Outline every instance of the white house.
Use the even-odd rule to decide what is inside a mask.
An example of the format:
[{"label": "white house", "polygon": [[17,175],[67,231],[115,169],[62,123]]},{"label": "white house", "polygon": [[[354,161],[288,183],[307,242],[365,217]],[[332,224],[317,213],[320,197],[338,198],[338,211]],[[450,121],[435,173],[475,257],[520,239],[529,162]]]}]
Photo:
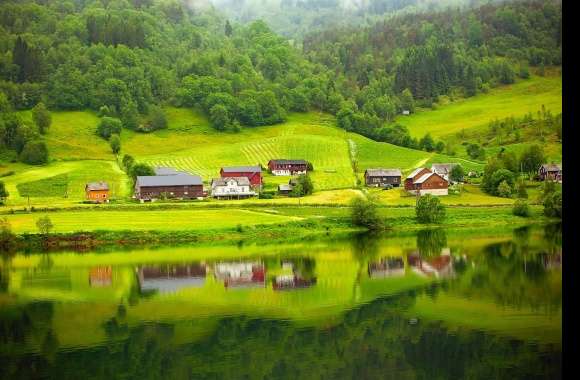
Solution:
[{"label": "white house", "polygon": [[432,172],[437,174],[445,179],[446,181],[450,182],[449,176],[453,168],[454,167],[458,165],[457,163],[447,163],[445,164],[433,164],[431,168]]},{"label": "white house", "polygon": [[250,180],[246,177],[225,177],[223,178],[214,178],[211,183],[211,196],[219,199],[223,198],[230,199],[234,198],[237,199],[251,197],[257,195],[251,188]]}]

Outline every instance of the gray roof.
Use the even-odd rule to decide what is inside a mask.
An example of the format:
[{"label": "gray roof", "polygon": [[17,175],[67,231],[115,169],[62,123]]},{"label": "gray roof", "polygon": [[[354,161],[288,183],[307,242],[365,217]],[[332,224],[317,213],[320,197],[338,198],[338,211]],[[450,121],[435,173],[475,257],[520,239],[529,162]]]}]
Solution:
[{"label": "gray roof", "polygon": [[166,175],[168,175],[189,174],[189,173],[182,171],[177,171],[176,169],[169,167],[157,167],[153,169],[155,170],[154,171],[157,176]]},{"label": "gray roof", "polygon": [[174,175],[168,175],[146,176],[138,176],[137,179],[136,185],[140,187],[170,186],[179,186],[198,185],[202,185],[202,180],[200,176],[187,174],[178,174]]},{"label": "gray roof", "polygon": [[407,176],[407,179],[410,179],[414,177],[421,171],[425,169],[427,169],[422,167],[416,169]]},{"label": "gray roof", "polygon": [[381,169],[367,169],[366,172],[370,176],[395,176],[400,177],[401,175],[401,170],[399,169],[385,169],[379,168]]},{"label": "gray roof", "polygon": [[456,163],[446,163],[442,164],[432,164],[432,165],[431,169],[436,172],[440,173],[441,172],[445,172],[449,173],[453,167],[459,165]]},{"label": "gray roof", "polygon": [[240,166],[224,167],[222,168],[223,172],[227,173],[230,172],[261,172],[261,168],[260,164],[255,166]]},{"label": "gray roof", "polygon": [[109,187],[107,183],[105,182],[92,182],[86,184],[86,189],[91,191],[104,190],[109,190]]},{"label": "gray roof", "polygon": [[309,163],[305,160],[299,159],[300,160],[284,159],[273,159],[269,161],[278,164],[292,164],[296,165],[303,164],[307,164]]},{"label": "gray roof", "polygon": [[560,164],[556,164],[552,163],[553,164],[544,164],[540,167],[542,167],[547,171],[558,171],[562,170]]},{"label": "gray roof", "polygon": [[414,182],[415,184],[419,183],[423,183],[424,182],[429,178],[434,175],[436,175],[441,178],[444,179],[444,178],[440,176],[436,173],[431,172],[423,175],[418,179],[415,181]]},{"label": "gray roof", "polygon": [[248,178],[246,177],[225,177],[221,178],[216,178],[212,179],[212,188],[216,186],[225,186],[229,180],[234,180],[236,181],[238,186],[249,186],[250,182]]},{"label": "gray roof", "polygon": [[293,186],[288,184],[282,184],[278,185],[278,190],[281,191],[291,191],[293,188]]}]

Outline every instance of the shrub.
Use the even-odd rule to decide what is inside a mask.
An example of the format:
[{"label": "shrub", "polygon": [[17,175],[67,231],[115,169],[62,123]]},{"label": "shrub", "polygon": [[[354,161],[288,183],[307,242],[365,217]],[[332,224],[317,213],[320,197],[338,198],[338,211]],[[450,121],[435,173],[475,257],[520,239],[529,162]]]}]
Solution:
[{"label": "shrub", "polygon": [[300,174],[297,179],[297,184],[294,186],[290,195],[296,197],[300,197],[306,195],[312,194],[314,189],[313,184],[308,174]]},{"label": "shrub", "polygon": [[517,186],[517,196],[518,198],[527,199],[528,197],[528,195],[525,181],[523,180],[519,180]]},{"label": "shrub", "polygon": [[40,233],[41,234],[47,236],[53,228],[54,226],[49,216],[43,216],[37,220],[36,225]]},{"label": "shrub", "polygon": [[103,117],[99,123],[97,127],[97,134],[101,137],[108,140],[113,134],[120,134],[122,127],[122,123],[119,119],[110,117]]},{"label": "shrub", "polygon": [[546,196],[543,202],[544,208],[544,215],[549,217],[553,217],[562,218],[562,191],[556,191]]},{"label": "shrub", "polygon": [[430,194],[426,194],[428,195],[421,196],[418,201],[416,207],[416,216],[419,223],[441,223],[445,217],[445,207],[441,204],[440,199]]},{"label": "shrub", "polygon": [[20,155],[20,160],[25,163],[33,165],[38,165],[47,164],[49,155],[48,153],[48,149],[45,143],[37,140],[26,143]]},{"label": "shrub", "polygon": [[461,165],[455,165],[452,169],[449,176],[452,181],[457,182],[462,182],[465,175],[464,170]]},{"label": "shrub", "polygon": [[135,159],[131,156],[127,154],[126,153],[123,157],[122,162],[123,167],[124,167],[126,172],[130,172],[133,165],[134,165],[135,161]]},{"label": "shrub", "polygon": [[0,181],[0,204],[3,204],[5,200],[9,195],[8,191],[6,190],[5,185],[3,181]]},{"label": "shrub", "polygon": [[111,149],[114,154],[118,154],[120,152],[121,148],[121,141],[118,134],[114,134],[110,137],[109,141]]},{"label": "shrub", "polygon": [[508,198],[512,196],[513,189],[512,188],[506,180],[503,180],[498,186],[497,191],[497,195],[501,197]]},{"label": "shrub", "polygon": [[352,200],[351,205],[351,217],[352,225],[359,227],[364,227],[370,230],[378,230],[383,227],[383,223],[377,212],[377,207],[375,203],[368,200],[357,197]]},{"label": "shrub", "polygon": [[[499,195],[499,187],[502,182],[506,182],[510,189],[510,194],[514,184],[514,177],[513,173],[509,170],[505,169],[499,169],[494,172],[491,176],[490,181],[490,186],[492,190],[492,195]],[[505,185],[504,188],[505,190]]]},{"label": "shrub", "polygon": [[525,217],[529,217],[531,214],[529,206],[527,202],[528,201],[526,201],[522,199],[518,199],[514,204],[512,211],[513,214],[517,216]]},{"label": "shrub", "polygon": [[45,134],[52,122],[51,114],[42,102],[36,105],[32,110],[32,117],[34,122],[38,128],[38,129],[41,134]]},{"label": "shrub", "polygon": [[142,163],[137,163],[139,164],[134,164],[131,169],[131,175],[134,180],[139,176],[151,176],[155,175],[155,173],[154,169],[150,166],[146,164]]}]

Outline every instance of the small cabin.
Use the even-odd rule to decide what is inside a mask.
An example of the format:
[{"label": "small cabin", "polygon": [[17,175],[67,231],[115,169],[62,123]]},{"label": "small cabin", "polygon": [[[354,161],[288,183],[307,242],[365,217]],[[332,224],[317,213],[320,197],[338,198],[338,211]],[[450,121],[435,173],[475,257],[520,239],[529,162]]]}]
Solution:
[{"label": "small cabin", "polygon": [[278,193],[282,195],[290,195],[293,189],[293,185],[289,184],[282,184],[278,185]]},{"label": "small cabin", "polygon": [[98,203],[102,203],[109,202],[109,198],[110,194],[109,185],[105,182],[94,182],[86,184],[85,188],[86,200]]},{"label": "small cabin", "polygon": [[390,185],[394,187],[399,187],[401,184],[401,173],[400,169],[367,169],[364,174],[365,180],[365,184],[368,186],[383,187],[387,185]]},{"label": "small cabin", "polygon": [[538,170],[538,176],[540,180],[544,181],[548,180],[562,182],[562,168],[560,164],[556,164],[552,163],[552,164],[542,164]]}]

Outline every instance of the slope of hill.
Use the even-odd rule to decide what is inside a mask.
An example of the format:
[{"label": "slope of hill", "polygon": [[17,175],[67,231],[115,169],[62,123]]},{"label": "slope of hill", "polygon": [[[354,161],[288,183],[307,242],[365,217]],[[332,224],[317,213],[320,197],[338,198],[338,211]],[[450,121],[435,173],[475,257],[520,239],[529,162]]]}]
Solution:
[{"label": "slope of hill", "polygon": [[534,114],[544,105],[547,110],[557,113],[562,112],[562,78],[557,72],[544,77],[534,75],[529,79],[519,81],[512,85],[503,86],[490,90],[490,92],[438,107],[438,109],[418,112],[409,116],[401,116],[396,121],[408,128],[412,136],[419,138],[428,133],[437,138],[444,138],[462,131],[482,128],[486,128],[489,122],[494,119],[500,119],[512,116],[522,116],[530,112]]}]

